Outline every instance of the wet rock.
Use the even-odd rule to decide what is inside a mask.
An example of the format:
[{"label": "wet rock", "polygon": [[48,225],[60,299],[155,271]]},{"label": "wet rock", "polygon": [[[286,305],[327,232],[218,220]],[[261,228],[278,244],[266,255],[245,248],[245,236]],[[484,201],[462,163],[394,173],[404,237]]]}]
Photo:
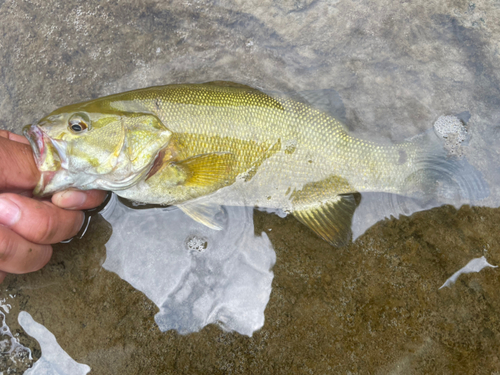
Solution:
[{"label": "wet rock", "polygon": [[[0,1],[0,128],[16,131],[60,106],[121,91],[162,84],[230,80],[269,90],[288,92],[334,89],[343,105],[341,116],[349,130],[365,138],[380,141],[399,141],[431,129],[435,119],[444,114],[469,112],[467,159],[489,181],[490,195],[480,204],[493,207],[500,205],[500,130],[499,61],[500,7],[490,0],[471,3],[432,1],[397,2],[385,0],[219,2],[205,1],[62,2],[53,0]],[[332,248],[292,217],[282,218],[262,212],[255,212],[256,232],[266,231],[277,253],[272,291],[263,328],[251,337],[225,332],[213,324],[185,337],[172,331],[161,333],[153,321],[158,308],[140,292],[102,267],[109,230],[104,221],[95,221],[84,240],[56,246],[52,260],[43,270],[29,275],[9,276],[0,287],[0,298],[9,298],[12,308],[6,319],[12,331],[20,334],[22,344],[32,349],[34,359],[41,357],[38,345],[23,333],[15,318],[24,309],[54,334],[61,346],[76,362],[88,364],[96,374],[135,374],[147,371],[152,374],[261,373],[411,373],[468,374],[500,372],[498,270],[491,268],[461,276],[453,287],[438,290],[445,280],[470,260],[484,255],[492,265],[500,264],[497,234],[500,215],[497,208],[462,208],[443,207],[377,223],[347,248]],[[460,131],[452,143],[465,148]]]}]

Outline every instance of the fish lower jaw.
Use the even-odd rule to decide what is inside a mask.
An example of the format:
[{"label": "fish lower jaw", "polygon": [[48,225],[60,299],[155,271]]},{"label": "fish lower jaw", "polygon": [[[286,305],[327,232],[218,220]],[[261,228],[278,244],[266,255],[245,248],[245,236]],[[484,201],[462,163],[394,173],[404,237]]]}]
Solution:
[{"label": "fish lower jaw", "polygon": [[96,189],[114,191],[120,191],[128,189],[132,187],[145,178],[148,170],[144,170],[139,173],[131,173],[125,176],[122,175],[118,176],[114,176],[111,174],[100,176],[94,176],[94,180],[89,183],[79,184],[85,189]]},{"label": "fish lower jaw", "polygon": [[41,174],[40,178],[33,192],[34,195],[38,197],[43,197],[49,195],[55,191],[51,191],[47,188],[54,177],[56,173],[55,171],[42,171]]},{"label": "fish lower jaw", "polygon": [[71,175],[64,169],[60,169],[56,171],[42,171],[40,178],[33,192],[34,195],[38,197],[45,197],[53,194],[60,191],[70,188],[79,188],[75,184],[75,182]]}]

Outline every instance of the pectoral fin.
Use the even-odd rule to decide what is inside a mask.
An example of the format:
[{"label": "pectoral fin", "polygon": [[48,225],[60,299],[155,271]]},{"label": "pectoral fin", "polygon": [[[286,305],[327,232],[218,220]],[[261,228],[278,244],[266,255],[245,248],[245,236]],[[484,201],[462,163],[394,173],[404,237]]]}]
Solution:
[{"label": "pectoral fin", "polygon": [[163,163],[159,162],[154,164],[147,178],[147,183],[167,191],[170,196],[175,197],[177,202],[187,202],[203,196],[207,196],[216,191],[234,182],[235,178],[231,172],[234,155],[226,152],[218,152],[194,156],[178,161],[165,161],[168,155],[163,158]]},{"label": "pectoral fin", "polygon": [[186,178],[184,184],[187,186],[218,186],[223,185],[230,174],[232,166],[233,154],[228,152],[217,152],[207,154],[197,155],[178,162],[172,163],[178,168],[184,171]]},{"label": "pectoral fin", "polygon": [[202,189],[205,193],[212,192],[229,183],[229,178],[232,166],[233,154],[226,152],[218,152],[193,156],[179,161],[168,161],[169,153],[169,149],[159,154],[147,178],[157,177],[172,186],[186,187],[196,189]]},{"label": "pectoral fin", "polygon": [[225,222],[225,217],[224,212],[221,206],[208,203],[200,202],[188,202],[178,206],[182,211],[196,221],[207,226],[208,227],[215,230],[219,230],[223,229]]},{"label": "pectoral fin", "polygon": [[323,239],[335,246],[343,246],[348,244],[352,237],[351,225],[354,212],[359,203],[359,194],[348,194],[344,195],[338,195],[331,199],[320,203],[312,204],[294,210],[294,216],[301,222],[307,226]]}]

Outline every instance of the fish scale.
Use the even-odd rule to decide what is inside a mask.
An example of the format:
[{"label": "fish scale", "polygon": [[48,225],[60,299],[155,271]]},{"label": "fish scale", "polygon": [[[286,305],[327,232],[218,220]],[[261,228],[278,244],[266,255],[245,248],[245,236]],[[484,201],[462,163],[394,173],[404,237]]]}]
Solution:
[{"label": "fish scale", "polygon": [[[285,164],[291,168],[296,182],[307,183],[314,179],[322,179],[338,173],[350,181],[354,191],[396,191],[407,176],[412,173],[411,162],[415,155],[417,149],[410,144],[383,146],[355,139],[346,134],[341,125],[334,119],[304,104],[285,99],[276,99],[259,92],[250,94],[245,93],[235,96],[234,91],[229,88],[217,93],[207,102],[207,92],[214,93],[213,86],[196,90],[191,86],[174,89],[173,93],[166,90],[157,98],[160,102],[157,114],[164,124],[175,133],[180,135],[186,157],[213,152],[228,151],[236,156],[231,178],[246,171],[254,160],[259,158],[263,151],[262,145],[270,145],[284,139],[292,139],[297,140],[298,145],[292,155],[280,153],[274,155],[268,162],[266,172],[275,179],[281,180],[286,189],[289,185],[290,173],[283,173],[281,166]],[[399,164],[399,149],[411,154],[404,165]],[[243,139],[250,141],[243,146],[238,141]],[[179,100],[185,92],[189,92],[184,101]],[[199,114],[191,107],[201,107]],[[316,162],[304,164],[305,159]],[[154,107],[149,104],[148,109],[154,111]],[[245,132],[245,128],[252,132]]]},{"label": "fish scale", "polygon": [[[115,191],[118,195],[138,202],[178,206],[195,219],[213,228],[220,228],[215,219],[219,205],[243,205],[279,208],[291,213],[325,239],[334,244],[344,244],[348,239],[351,219],[359,200],[356,194],[360,192],[377,191],[403,194],[408,192],[408,181],[419,188],[423,179],[414,173],[426,168],[427,158],[435,151],[426,145],[408,142],[395,145],[382,145],[350,136],[335,118],[306,104],[287,97],[271,96],[250,87],[226,82],[213,82],[205,84],[171,85],[131,91],[60,108],[39,122],[38,128],[27,131],[28,139],[40,130],[46,138],[75,150],[74,155],[66,155],[72,165],[83,167],[59,173],[63,176],[41,184],[40,192],[53,192],[67,187],[70,180],[79,181],[69,186],[84,189],[101,188]],[[67,128],[67,121],[75,113],[90,120],[84,133],[76,134]],[[98,135],[113,127],[115,139],[124,139],[123,146],[112,139],[99,139]],[[109,169],[109,174],[99,173]]]}]

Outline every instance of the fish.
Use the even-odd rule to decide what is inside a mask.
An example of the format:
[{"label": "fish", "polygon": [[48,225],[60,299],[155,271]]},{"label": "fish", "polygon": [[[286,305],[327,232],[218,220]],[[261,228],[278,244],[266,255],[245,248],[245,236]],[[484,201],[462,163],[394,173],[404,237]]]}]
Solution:
[{"label": "fish", "polygon": [[30,142],[41,177],[34,191],[35,196],[46,196],[65,189],[99,189],[112,191],[121,197],[138,203],[176,206],[197,221],[217,231],[223,227],[222,206],[250,206],[278,209],[291,214],[325,240],[338,247],[350,242],[352,217],[363,192],[383,192],[415,197],[438,189],[440,175],[456,176],[455,165],[446,159],[442,146],[433,141],[406,141],[395,144],[382,144],[352,136],[334,116],[301,100],[285,95],[273,95],[238,83],[215,81],[201,84],[175,84],[151,87],[112,95],[60,108],[23,130]]}]

